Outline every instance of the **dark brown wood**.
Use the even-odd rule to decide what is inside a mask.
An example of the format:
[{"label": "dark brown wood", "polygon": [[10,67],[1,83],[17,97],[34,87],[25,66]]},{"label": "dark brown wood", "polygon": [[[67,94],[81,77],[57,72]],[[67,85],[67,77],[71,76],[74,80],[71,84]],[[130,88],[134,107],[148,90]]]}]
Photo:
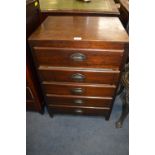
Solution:
[{"label": "dark brown wood", "polygon": [[120,10],[119,8],[120,12],[120,19],[123,24],[123,25],[126,29],[129,23],[129,1],[127,0],[120,0]]},{"label": "dark brown wood", "polygon": [[28,44],[27,38],[31,35],[34,30],[39,26],[40,22],[40,17],[39,4],[37,0],[27,0],[26,3],[26,88],[27,86],[26,93],[26,109],[28,110],[32,110],[40,112],[43,112],[43,98],[40,87],[39,86],[38,79],[36,74],[36,70],[35,70],[32,58],[30,48]]},{"label": "dark brown wood", "polygon": [[26,108],[27,110],[36,111],[36,108],[33,100],[26,100]]},{"label": "dark brown wood", "polygon": [[110,107],[112,99],[111,97],[99,97],[87,96],[83,96],[67,95],[69,96],[63,95],[56,95],[46,94],[46,98],[48,105],[62,105],[77,106],[81,106],[98,107]]},{"label": "dark brown wood", "polygon": [[61,106],[55,105],[49,105],[49,111],[51,111],[51,113],[63,113],[72,114],[87,115],[101,115],[106,116],[109,111],[109,108],[93,107],[76,106],[66,106],[62,105],[64,106],[59,105]]},{"label": "dark brown wood", "polygon": [[[40,112],[44,111],[43,110],[43,98],[39,91],[39,89],[37,81],[36,82],[35,77],[30,67],[30,65],[27,61],[26,68],[26,78],[28,91],[26,91],[26,109],[29,110],[34,110]],[[28,62],[28,59],[27,60]]]},{"label": "dark brown wood", "polygon": [[[119,69],[123,54],[123,50],[104,50],[98,49],[94,50],[90,49],[68,49],[62,48],[64,49],[59,48],[55,49],[57,48],[34,47],[34,50],[38,64],[39,65],[54,66],[73,67],[80,67],[99,68],[110,68]],[[79,61],[72,58],[73,55],[77,55],[75,54],[80,54],[84,56],[85,57],[84,60]]]},{"label": "dark brown wood", "polygon": [[115,3],[120,3],[120,0],[114,0]]},{"label": "dark brown wood", "polygon": [[[92,83],[105,84],[109,84],[113,85],[117,83],[120,71],[116,70],[97,69],[87,69],[79,68],[61,67],[48,67],[40,66],[39,69],[40,79],[43,81],[68,82],[79,82]],[[74,78],[74,76],[78,75],[79,74],[84,78],[78,79]]]},{"label": "dark brown wood", "polygon": [[[51,94],[68,95],[80,95],[84,96],[82,95],[91,96],[101,96],[112,97],[114,93],[114,91],[116,87],[117,86],[111,85],[95,84],[81,84],[75,83],[77,84],[73,83],[58,83],[54,82],[56,83],[48,82],[43,82],[43,86],[45,93]],[[78,88],[83,89],[79,92],[76,92],[76,89]]]},{"label": "dark brown wood", "polygon": [[124,30],[120,21],[117,17],[92,17],[86,16],[88,17],[74,16],[57,16],[59,17],[53,16],[49,16],[51,17],[46,18],[44,22],[38,28],[30,37],[29,40],[37,41],[41,40],[45,40],[52,41],[50,40],[65,41],[74,41],[75,43],[79,41],[81,42],[86,41],[90,41],[97,42],[99,41],[103,43],[104,42],[114,42],[121,43],[128,42],[128,36],[125,30]]},{"label": "dark brown wood", "polygon": [[[40,15],[39,1],[37,0],[27,0],[26,3],[27,1],[26,6],[26,37],[28,38],[41,23],[40,22],[40,17],[41,13]],[[36,4],[38,5],[35,5]]]},{"label": "dark brown wood", "polygon": [[[47,18],[39,28],[30,36],[29,40],[37,72],[40,77],[40,80],[49,110],[50,115],[54,113],[68,113],[75,114],[77,112],[82,110],[82,114],[100,115],[104,115],[107,121],[109,119],[112,109],[116,91],[123,66],[125,57],[124,47],[128,40],[128,36],[119,19],[115,17],[94,17],[64,16],[58,17],[53,16]],[[81,105],[71,105],[73,104],[83,104]]]},{"label": "dark brown wood", "polygon": [[96,41],[96,42],[91,40],[89,41],[76,41],[70,40],[66,41],[58,40],[33,40],[29,39],[31,40],[29,41],[32,47],[46,47],[59,48],[57,47],[62,48],[73,48],[71,49],[75,48],[78,49],[76,48],[89,49],[107,49],[108,51],[108,49],[112,50],[110,49],[120,50],[124,49],[124,43],[122,42],[110,42]]},{"label": "dark brown wood", "polygon": [[31,90],[30,87],[26,87],[26,100],[33,100],[33,95]]}]

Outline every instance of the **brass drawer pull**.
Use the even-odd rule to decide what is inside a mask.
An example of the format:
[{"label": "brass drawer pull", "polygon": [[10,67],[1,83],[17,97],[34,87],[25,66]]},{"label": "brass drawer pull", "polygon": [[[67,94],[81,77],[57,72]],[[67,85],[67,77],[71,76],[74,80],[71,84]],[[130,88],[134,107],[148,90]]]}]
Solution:
[{"label": "brass drawer pull", "polygon": [[73,101],[73,103],[78,104],[84,104],[84,101],[80,99],[77,99]]},{"label": "brass drawer pull", "polygon": [[75,112],[77,113],[81,113],[84,112],[80,109],[76,109]]},{"label": "brass drawer pull", "polygon": [[72,90],[71,88],[71,93],[77,95],[83,94],[85,92],[84,89],[80,88],[73,88]]},{"label": "brass drawer pull", "polygon": [[86,57],[84,54],[80,53],[73,53],[72,55],[71,53],[70,59],[74,61],[83,61],[87,58]]},{"label": "brass drawer pull", "polygon": [[72,80],[80,82],[84,81],[85,77],[85,76],[79,73],[76,73],[72,75],[71,78]]}]

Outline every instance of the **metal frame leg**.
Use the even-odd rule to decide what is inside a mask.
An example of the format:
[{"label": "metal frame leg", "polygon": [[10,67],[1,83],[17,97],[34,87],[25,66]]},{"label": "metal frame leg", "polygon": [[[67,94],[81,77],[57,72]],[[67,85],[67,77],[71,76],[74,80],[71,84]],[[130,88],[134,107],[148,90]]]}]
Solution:
[{"label": "metal frame leg", "polygon": [[121,116],[120,117],[116,123],[116,128],[121,128],[125,119],[127,116],[129,112],[129,107],[128,98],[128,94],[126,94],[128,93],[124,94],[123,99],[122,112]]}]

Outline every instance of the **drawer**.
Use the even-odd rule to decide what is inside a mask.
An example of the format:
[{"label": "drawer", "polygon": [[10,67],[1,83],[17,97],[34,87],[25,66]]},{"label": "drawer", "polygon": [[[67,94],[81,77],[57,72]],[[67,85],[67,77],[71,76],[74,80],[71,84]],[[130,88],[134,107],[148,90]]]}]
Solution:
[{"label": "drawer", "polygon": [[40,47],[34,47],[34,50],[36,58],[38,65],[54,66],[73,67],[79,67],[98,68],[119,68],[121,64],[123,54],[123,50],[113,50],[93,49],[80,49],[60,48]]},{"label": "drawer", "polygon": [[112,85],[94,84],[96,85],[90,84],[88,86],[88,84],[66,83],[61,83],[43,82],[43,87],[46,94],[50,94],[65,95],[74,95],[91,96],[100,96],[111,97],[115,94],[114,93],[116,86]]},{"label": "drawer", "polygon": [[46,100],[49,106],[50,105],[62,105],[77,106],[81,106],[98,107],[110,107],[112,100],[112,98],[110,97],[96,97],[80,96],[81,97],[77,96],[73,95],[75,96],[56,95],[48,94],[46,96]]},{"label": "drawer", "polygon": [[76,68],[62,67],[45,67],[41,66],[40,68],[39,66],[39,71],[40,77],[42,81],[48,81],[65,82],[82,82],[91,83],[108,84],[116,84],[118,80],[120,71],[107,70],[101,69],[80,69]]},{"label": "drawer", "polygon": [[104,116],[108,115],[109,110],[111,109],[107,108],[96,107],[96,108],[91,107],[75,106],[60,106],[62,105],[58,106],[54,105],[49,105],[48,107],[52,114],[53,113],[61,113],[76,114],[80,114],[84,115],[82,114],[91,115],[106,115]]}]

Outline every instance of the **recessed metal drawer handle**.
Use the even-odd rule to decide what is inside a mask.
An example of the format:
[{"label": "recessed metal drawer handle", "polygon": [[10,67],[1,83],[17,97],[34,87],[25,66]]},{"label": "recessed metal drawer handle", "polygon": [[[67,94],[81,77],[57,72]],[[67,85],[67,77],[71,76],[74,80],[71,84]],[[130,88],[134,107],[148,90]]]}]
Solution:
[{"label": "recessed metal drawer handle", "polygon": [[80,88],[73,88],[72,90],[71,88],[71,93],[79,95],[84,93],[85,92],[84,89]]},{"label": "recessed metal drawer handle", "polygon": [[86,57],[84,54],[80,53],[74,53],[70,55],[70,59],[74,61],[83,61],[87,58]]},{"label": "recessed metal drawer handle", "polygon": [[75,99],[73,102],[73,103],[78,104],[84,104],[84,101],[80,99]]},{"label": "recessed metal drawer handle", "polygon": [[72,80],[77,81],[84,81],[85,77],[85,76],[79,73],[76,73],[72,75],[71,78]]},{"label": "recessed metal drawer handle", "polygon": [[80,109],[76,109],[75,112],[77,113],[81,113],[84,112]]}]

